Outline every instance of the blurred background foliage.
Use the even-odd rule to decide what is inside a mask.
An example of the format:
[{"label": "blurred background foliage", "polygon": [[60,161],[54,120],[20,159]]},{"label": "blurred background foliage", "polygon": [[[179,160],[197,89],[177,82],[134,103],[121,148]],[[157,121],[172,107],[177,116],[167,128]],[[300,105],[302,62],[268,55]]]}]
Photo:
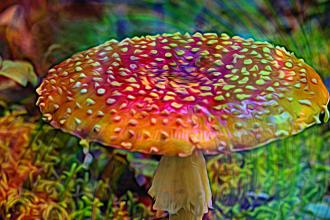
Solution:
[{"label": "blurred background foliage", "polygon": [[[77,52],[99,44],[111,38],[122,39],[128,37],[167,32],[221,32],[269,42],[286,47],[316,69],[329,87],[330,37],[330,2],[326,0],[276,0],[241,0],[229,1],[193,0],[189,1],[177,0],[120,0],[105,1],[70,0],[0,0],[0,192],[0,219],[153,219],[152,200],[146,195],[159,158],[115,150],[92,143],[88,152],[76,138],[54,129],[42,122],[35,104],[36,99],[35,88],[49,68]],[[256,150],[228,155],[208,156],[208,169],[213,191],[214,208],[203,219],[330,219],[330,137],[330,125],[314,126],[297,136],[269,144]],[[158,213],[159,218],[166,217],[166,213]]]}]

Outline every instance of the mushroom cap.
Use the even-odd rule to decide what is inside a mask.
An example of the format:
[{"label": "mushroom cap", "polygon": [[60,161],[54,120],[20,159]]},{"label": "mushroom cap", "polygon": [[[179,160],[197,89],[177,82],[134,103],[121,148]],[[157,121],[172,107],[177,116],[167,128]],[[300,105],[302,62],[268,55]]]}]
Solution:
[{"label": "mushroom cap", "polygon": [[320,113],[328,113],[326,106],[329,100],[329,94],[318,74],[302,60],[287,52],[284,48],[276,47],[266,42],[256,42],[251,39],[243,39],[237,36],[231,37],[225,34],[218,35],[213,33],[195,33],[194,35],[175,33],[141,37],[127,38],[121,41],[111,40],[103,44],[79,53],[52,68],[38,89],[39,99],[37,103],[46,120],[54,126],[81,138],[102,143],[107,146],[145,153],[168,155],[189,156],[196,148],[210,154],[251,149],[276,139],[288,137],[301,131],[307,127],[320,122],[318,117]]}]

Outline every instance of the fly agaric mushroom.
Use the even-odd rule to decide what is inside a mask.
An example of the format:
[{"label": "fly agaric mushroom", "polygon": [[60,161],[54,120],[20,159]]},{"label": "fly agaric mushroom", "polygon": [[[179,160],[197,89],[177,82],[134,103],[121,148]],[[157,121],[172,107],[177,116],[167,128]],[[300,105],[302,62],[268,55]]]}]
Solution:
[{"label": "fly agaric mushroom", "polygon": [[172,219],[201,219],[212,205],[210,188],[203,153],[214,154],[252,149],[274,140],[291,136],[316,123],[321,123],[318,115],[323,114],[323,121],[330,119],[327,107],[329,95],[318,74],[302,60],[289,53],[283,48],[277,47],[265,42],[256,42],[251,39],[243,39],[237,36],[231,37],[225,34],[199,33],[193,35],[176,33],[152,36],[128,38],[121,41],[111,40],[101,45],[77,54],[51,69],[37,91],[40,96],[37,103],[46,120],[55,127],[84,139],[101,143],[108,146],[137,152],[163,155],[157,170],[149,193],[155,200],[154,208],[168,211]]}]

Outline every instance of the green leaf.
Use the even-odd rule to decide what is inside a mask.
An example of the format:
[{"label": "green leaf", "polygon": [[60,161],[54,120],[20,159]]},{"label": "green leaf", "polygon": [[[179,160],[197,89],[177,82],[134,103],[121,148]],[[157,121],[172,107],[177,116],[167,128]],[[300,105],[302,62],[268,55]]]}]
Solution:
[{"label": "green leaf", "polygon": [[27,86],[28,82],[29,82],[34,86],[36,86],[38,82],[38,78],[35,72],[33,67],[29,62],[23,61],[16,61],[4,60],[0,65],[0,76],[3,76],[11,79],[23,86]]}]

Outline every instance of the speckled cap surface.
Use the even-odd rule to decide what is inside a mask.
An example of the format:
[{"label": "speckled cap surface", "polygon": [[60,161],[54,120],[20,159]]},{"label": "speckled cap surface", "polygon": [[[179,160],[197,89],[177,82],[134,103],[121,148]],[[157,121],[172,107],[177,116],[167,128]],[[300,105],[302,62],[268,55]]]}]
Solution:
[{"label": "speckled cap surface", "polygon": [[121,41],[111,40],[101,45],[79,53],[52,68],[38,89],[39,99],[37,103],[45,119],[55,127],[84,139],[99,142],[107,146],[145,153],[186,156],[191,154],[195,148],[208,153],[213,153],[251,149],[276,139],[288,137],[301,131],[307,127],[319,122],[319,113],[324,113],[326,121],[329,117],[326,106],[329,100],[329,94],[318,74],[302,60],[289,53],[283,48],[277,47],[265,42],[256,42],[251,39],[245,39],[210,33],[192,35],[176,33],[151,36],[128,38]]}]

